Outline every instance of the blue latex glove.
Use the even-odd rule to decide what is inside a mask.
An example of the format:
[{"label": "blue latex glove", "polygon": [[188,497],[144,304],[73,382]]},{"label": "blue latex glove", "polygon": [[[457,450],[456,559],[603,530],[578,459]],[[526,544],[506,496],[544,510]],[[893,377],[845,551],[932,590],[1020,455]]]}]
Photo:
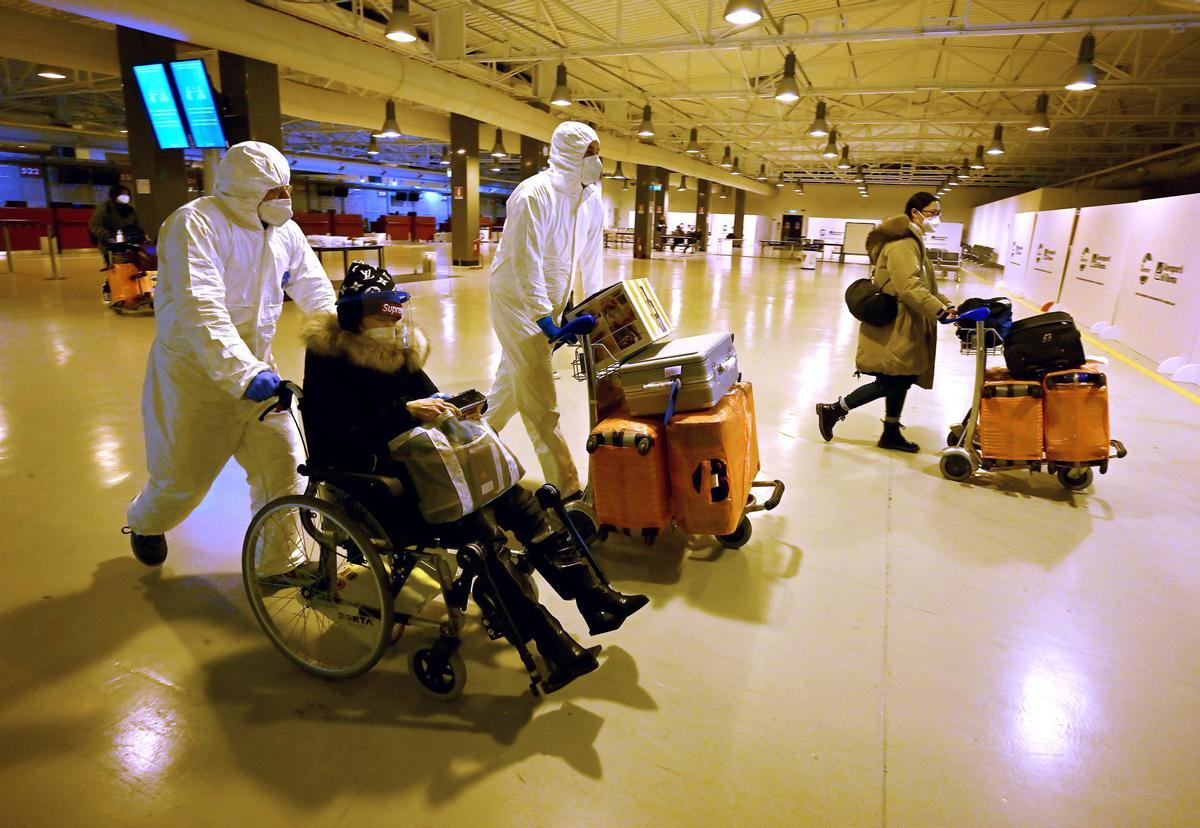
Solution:
[{"label": "blue latex glove", "polygon": [[565,339],[569,338],[573,339],[576,335],[589,334],[595,329],[596,321],[593,316],[586,314],[582,314],[559,329],[557,338]]},{"label": "blue latex glove", "polygon": [[548,339],[552,341],[558,337],[559,329],[555,324],[551,316],[547,316],[537,320],[537,324]]},{"label": "blue latex glove", "polygon": [[277,395],[282,379],[274,372],[267,370],[259,373],[250,382],[244,394],[245,398],[255,402],[263,402]]}]

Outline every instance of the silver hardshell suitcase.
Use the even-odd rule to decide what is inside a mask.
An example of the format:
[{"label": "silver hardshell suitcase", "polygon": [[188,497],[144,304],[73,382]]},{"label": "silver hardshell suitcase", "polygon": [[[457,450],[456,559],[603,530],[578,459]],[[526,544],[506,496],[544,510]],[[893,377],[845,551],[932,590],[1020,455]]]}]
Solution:
[{"label": "silver hardshell suitcase", "polygon": [[739,376],[737,357],[732,333],[716,333],[682,338],[651,345],[621,365],[618,375],[630,413],[634,416],[652,416],[667,412],[677,380],[679,385],[674,407],[674,411],[692,411],[712,408],[731,388]]}]

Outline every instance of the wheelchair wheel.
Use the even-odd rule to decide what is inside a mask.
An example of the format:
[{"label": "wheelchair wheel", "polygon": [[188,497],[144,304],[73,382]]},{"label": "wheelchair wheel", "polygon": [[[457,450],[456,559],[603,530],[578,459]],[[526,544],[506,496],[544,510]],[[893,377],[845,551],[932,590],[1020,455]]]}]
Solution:
[{"label": "wheelchair wheel", "polygon": [[449,701],[460,697],[465,687],[467,675],[465,662],[457,651],[448,655],[442,654],[437,646],[415,650],[409,658],[410,668],[422,691],[427,695],[442,701]]},{"label": "wheelchair wheel", "polygon": [[243,584],[254,615],[271,642],[287,657],[304,670],[324,678],[343,679],[363,674],[379,661],[390,642],[394,622],[388,572],[367,534],[336,505],[304,494],[280,498],[267,504],[253,518],[243,544]]}]

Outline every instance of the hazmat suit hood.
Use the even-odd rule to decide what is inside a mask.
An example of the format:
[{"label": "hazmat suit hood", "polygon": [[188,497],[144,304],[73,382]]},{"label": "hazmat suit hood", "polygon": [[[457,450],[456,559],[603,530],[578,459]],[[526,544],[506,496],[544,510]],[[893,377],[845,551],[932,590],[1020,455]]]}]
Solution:
[{"label": "hazmat suit hood", "polygon": [[286,159],[275,147],[262,142],[248,141],[236,144],[229,149],[219,165],[213,192],[216,199],[236,223],[249,229],[262,229],[262,222],[258,214],[258,205],[269,190],[290,184],[290,168]]},{"label": "hazmat suit hood", "polygon": [[552,134],[549,156],[550,175],[556,189],[567,191],[577,191],[583,186],[582,181],[583,161],[588,147],[592,142],[599,141],[599,136],[591,127],[579,122],[568,121],[559,125]]}]

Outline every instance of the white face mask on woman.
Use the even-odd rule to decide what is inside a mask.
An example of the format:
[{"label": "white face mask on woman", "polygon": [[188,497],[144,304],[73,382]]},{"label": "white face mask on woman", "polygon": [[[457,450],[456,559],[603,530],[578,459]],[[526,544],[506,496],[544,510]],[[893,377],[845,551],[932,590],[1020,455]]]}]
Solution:
[{"label": "white face mask on woman", "polygon": [[258,207],[258,214],[261,220],[269,225],[277,227],[281,226],[291,219],[293,214],[292,207],[292,202],[290,198],[274,199],[260,203]]},{"label": "white face mask on woman", "polygon": [[131,197],[127,194],[121,194],[116,197],[116,202],[122,205],[126,205],[130,203]]},{"label": "white face mask on woman", "polygon": [[595,184],[600,181],[603,173],[603,168],[601,158],[597,155],[584,157],[582,172],[582,184],[587,185]]},{"label": "white face mask on woman", "polygon": [[925,232],[935,232],[940,225],[940,215],[936,215],[931,217],[925,217],[924,224]]},{"label": "white face mask on woman", "polygon": [[397,324],[383,327],[364,328],[362,334],[375,341],[387,344],[393,344],[407,348],[410,338],[410,326],[406,321],[402,321]]}]

